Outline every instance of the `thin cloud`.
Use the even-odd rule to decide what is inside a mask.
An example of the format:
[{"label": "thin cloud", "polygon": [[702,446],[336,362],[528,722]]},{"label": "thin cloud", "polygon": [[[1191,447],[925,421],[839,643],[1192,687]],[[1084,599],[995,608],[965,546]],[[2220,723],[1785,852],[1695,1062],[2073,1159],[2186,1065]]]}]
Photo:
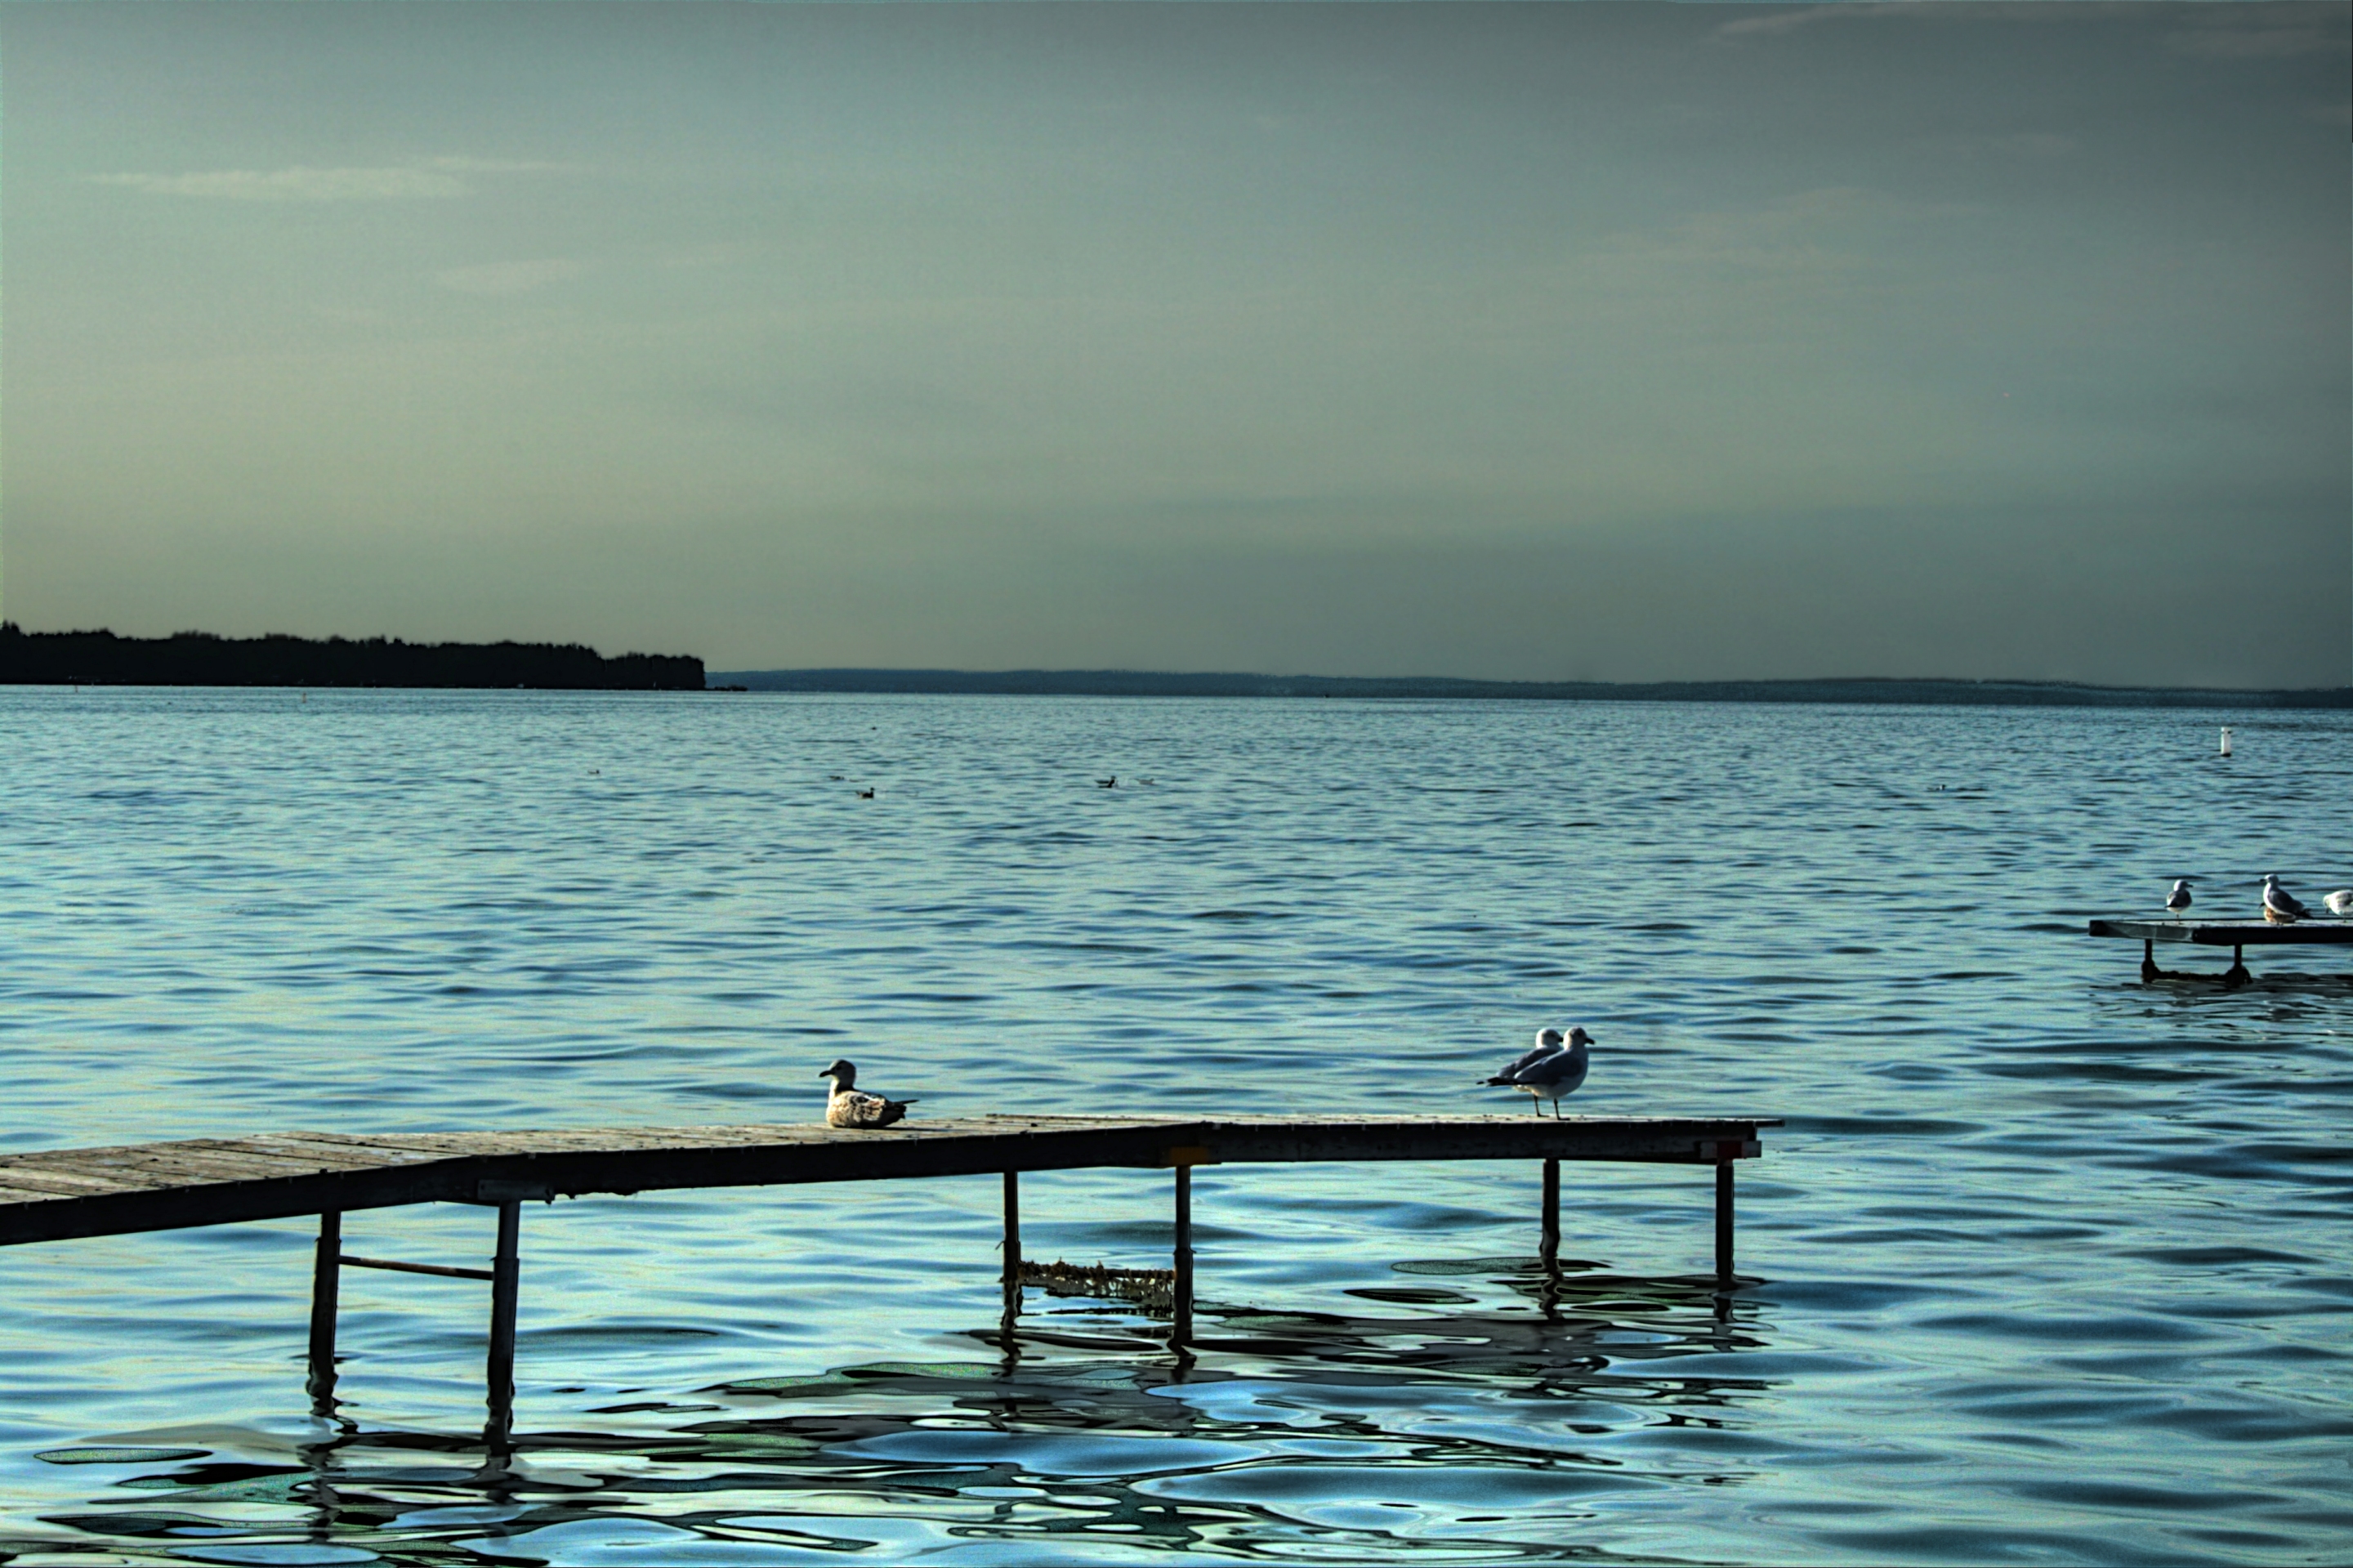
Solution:
[{"label": "thin cloud", "polygon": [[148,173],[111,173],[87,176],[93,183],[164,196],[264,202],[368,201],[451,198],[473,195],[475,187],[460,175],[517,175],[576,173],[579,166],[562,163],[448,155],[400,165],[322,168],[300,165],[278,170],[217,170],[170,175]]},{"label": "thin cloud", "polygon": [[113,173],[89,176],[93,183],[165,196],[259,202],[368,201],[458,197],[470,194],[472,187],[448,173],[427,167],[319,168],[299,166],[274,171],[228,170],[183,174]]},{"label": "thin cloud", "polygon": [[433,157],[426,162],[431,168],[457,173],[492,175],[568,174],[583,172],[584,165],[559,162],[475,158],[463,155]]},{"label": "thin cloud", "polygon": [[2322,26],[2316,22],[2278,25],[2231,25],[2231,21],[2218,19],[2166,35],[2165,47],[2173,53],[2198,58],[2226,59],[2275,58],[2346,49],[2347,40],[2342,25]]},{"label": "thin cloud", "polygon": [[2062,23],[2133,16],[2142,8],[2126,5],[2083,5],[2053,3],[2050,0],[1997,0],[1993,3],[1976,3],[1972,0],[1841,0],[1831,3],[1778,11],[1722,24],[1708,35],[1710,41],[1722,43],[1781,35],[1829,22],[1846,22],[1885,15],[1927,23],[2031,22]]},{"label": "thin cloud", "polygon": [[1960,135],[1924,139],[1916,145],[1968,157],[1989,156],[2041,160],[2072,156],[2082,149],[2076,139],[2057,133],[2031,132],[1999,135]]},{"label": "thin cloud", "polygon": [[[2153,12],[2145,5],[2052,4],[2048,0],[1837,0],[1833,3],[1777,10],[1725,23],[1709,32],[1709,42],[1730,43],[1776,37],[1830,23],[1846,23],[1879,16],[1899,16],[1923,24],[2000,23],[2067,23],[2146,20]],[[2275,58],[2346,49],[2347,31],[2342,7],[2234,5],[2165,6],[2161,11],[2180,13],[2183,25],[2164,35],[2163,48],[2178,55],[2225,59]]]},{"label": "thin cloud", "polygon": [[1841,4],[1816,5],[1776,12],[1722,24],[1710,34],[1711,38],[1720,40],[1774,36],[1793,31],[1830,19],[1846,19],[1859,12],[1880,10],[1883,7]]},{"label": "thin cloud", "polygon": [[1620,232],[1608,237],[1607,249],[1617,255],[1667,264],[1715,263],[1757,272],[1819,272],[1862,266],[1863,255],[1834,246],[1831,238],[1862,224],[1966,215],[1975,209],[1960,204],[1903,202],[1857,187],[1823,187],[1746,208],[1693,213],[1664,229]]},{"label": "thin cloud", "polygon": [[583,264],[565,258],[484,264],[444,270],[436,274],[436,280],[441,286],[461,292],[481,295],[504,295],[521,293],[575,277],[586,270]]}]

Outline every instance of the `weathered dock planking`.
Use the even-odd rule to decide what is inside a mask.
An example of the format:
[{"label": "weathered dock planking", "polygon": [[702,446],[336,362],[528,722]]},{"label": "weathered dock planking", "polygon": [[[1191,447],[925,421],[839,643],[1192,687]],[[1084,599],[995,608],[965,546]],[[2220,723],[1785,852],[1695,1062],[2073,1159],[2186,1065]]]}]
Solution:
[{"label": "weathered dock planking", "polygon": [[[0,1245],[311,1215],[321,1218],[313,1276],[309,1391],[320,1414],[332,1411],[339,1271],[350,1266],[490,1282],[492,1293],[488,1377],[492,1436],[502,1436],[511,1419],[522,1202],[563,1197],[669,1190],[1001,1174],[1005,1195],[1004,1331],[1009,1344],[1020,1306],[1019,1173],[1124,1167],[1173,1171],[1174,1349],[1185,1354],[1192,1338],[1191,1170],[1200,1165],[1341,1161],[1542,1160],[1541,1258],[1556,1263],[1561,1160],[1695,1164],[1715,1169],[1715,1262],[1719,1288],[1733,1287],[1733,1165],[1761,1154],[1760,1133],[1775,1118],[1492,1117],[1235,1118],[1014,1116],[903,1123],[881,1132],[803,1124],[423,1134],[297,1133],[0,1155]],[[496,1207],[496,1248],[489,1269],[362,1257],[341,1251],[341,1217],[346,1212],[440,1201]]]},{"label": "weathered dock planking", "polygon": [[2232,948],[2233,964],[2221,977],[2226,985],[2245,984],[2252,977],[2243,961],[2243,947],[2260,945],[2353,945],[2353,921],[2316,919],[2281,925],[2262,920],[2092,919],[2087,929],[2089,936],[2142,940],[2145,947],[2140,976],[2145,982],[2168,977],[2154,960],[2154,943],[2163,941]]}]

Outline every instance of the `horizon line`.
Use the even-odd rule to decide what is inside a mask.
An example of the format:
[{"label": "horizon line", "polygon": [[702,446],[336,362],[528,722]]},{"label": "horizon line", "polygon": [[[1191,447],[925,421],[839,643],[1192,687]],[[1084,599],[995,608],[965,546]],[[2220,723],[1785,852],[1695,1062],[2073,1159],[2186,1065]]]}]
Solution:
[{"label": "horizon line", "polygon": [[2169,684],[2124,685],[2055,678],[1854,675],[1846,676],[1688,678],[1653,681],[1522,680],[1457,676],[1275,674],[1241,671],[1161,671],[1113,667],[975,670],[937,667],[820,666],[709,671],[710,682],[741,683],[750,690],[891,693],[1039,694],[1303,696],[1402,696],[1563,699],[1653,696],[1701,696],[1727,701],[1735,692],[1769,697],[1841,691],[1852,700],[1866,695],[1894,696],[1897,689],[1918,694],[2067,697],[2151,705],[2200,705],[2206,702],[2252,702],[2277,705],[2353,706],[2353,686],[2232,687]]}]

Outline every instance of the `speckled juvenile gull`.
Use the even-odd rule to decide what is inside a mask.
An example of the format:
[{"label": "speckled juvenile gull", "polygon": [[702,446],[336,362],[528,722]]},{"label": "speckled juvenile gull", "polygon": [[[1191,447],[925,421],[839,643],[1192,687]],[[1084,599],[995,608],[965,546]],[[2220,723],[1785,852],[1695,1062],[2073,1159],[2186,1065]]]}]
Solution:
[{"label": "speckled juvenile gull", "polygon": [[902,1119],[909,1106],[916,1102],[916,1097],[902,1101],[854,1089],[856,1067],[846,1059],[838,1059],[818,1075],[833,1080],[825,1119],[829,1127],[843,1128],[881,1128]]},{"label": "speckled juvenile gull", "polygon": [[2353,916],[2353,889],[2344,889],[2332,892],[2325,896],[2324,903],[2332,914],[2338,916]]}]

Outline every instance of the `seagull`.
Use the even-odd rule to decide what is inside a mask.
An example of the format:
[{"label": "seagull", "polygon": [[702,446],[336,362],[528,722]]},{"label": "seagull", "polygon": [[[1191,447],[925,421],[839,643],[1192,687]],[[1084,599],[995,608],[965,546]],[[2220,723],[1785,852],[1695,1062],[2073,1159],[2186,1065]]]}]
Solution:
[{"label": "seagull", "polygon": [[2324,903],[2333,915],[2339,916],[2353,916],[2353,889],[2333,891],[2325,896]]},{"label": "seagull", "polygon": [[2189,888],[2192,878],[2180,878],[2174,882],[2165,906],[2168,911],[2179,918],[2184,916],[2193,902]]},{"label": "seagull", "polygon": [[838,1059],[818,1075],[833,1080],[825,1119],[829,1127],[839,1128],[881,1128],[900,1121],[915,1099],[897,1101],[854,1088],[855,1066],[845,1059]]},{"label": "seagull", "polygon": [[1555,1117],[1559,1118],[1558,1099],[1580,1086],[1588,1074],[1589,1036],[1582,1027],[1573,1027],[1569,1033],[1567,1049],[1546,1054],[1518,1073],[1514,1086],[1530,1093],[1534,1100],[1551,1099]]},{"label": "seagull", "polygon": [[2263,916],[2267,922],[2276,924],[2291,923],[2310,914],[2308,907],[2280,885],[2277,874],[2266,874],[2263,886]]},{"label": "seagull", "polygon": [[1577,1089],[1587,1075],[1591,1038],[1580,1025],[1567,1032],[1565,1049],[1558,1031],[1548,1029],[1539,1032],[1536,1046],[1488,1082],[1514,1087],[1531,1094],[1533,1106],[1548,1097],[1553,1103],[1555,1117],[1558,1116],[1558,1098]]},{"label": "seagull", "polygon": [[1514,1060],[1494,1075],[1483,1081],[1487,1086],[1515,1086],[1517,1074],[1544,1057],[1561,1051],[1565,1044],[1565,1036],[1556,1028],[1546,1027],[1537,1032],[1534,1047]]}]

